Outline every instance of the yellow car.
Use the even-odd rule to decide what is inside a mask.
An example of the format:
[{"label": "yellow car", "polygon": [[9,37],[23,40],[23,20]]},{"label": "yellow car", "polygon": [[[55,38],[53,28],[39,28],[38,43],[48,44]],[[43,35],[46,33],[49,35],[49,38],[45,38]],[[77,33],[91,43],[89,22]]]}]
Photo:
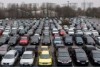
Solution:
[{"label": "yellow car", "polygon": [[49,47],[47,46],[41,46],[41,50],[43,51],[44,50],[49,50]]},{"label": "yellow car", "polygon": [[52,63],[52,58],[49,51],[47,50],[43,51],[41,51],[39,58],[39,65],[50,65],[51,67]]}]

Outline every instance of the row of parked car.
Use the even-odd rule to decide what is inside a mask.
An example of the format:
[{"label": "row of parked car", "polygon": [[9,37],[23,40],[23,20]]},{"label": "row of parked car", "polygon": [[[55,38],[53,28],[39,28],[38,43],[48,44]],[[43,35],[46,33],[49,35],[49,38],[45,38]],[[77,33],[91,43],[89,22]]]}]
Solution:
[{"label": "row of parked car", "polygon": [[[99,50],[100,40],[99,31],[97,30],[93,24],[97,25],[95,26],[100,26],[96,24],[98,23],[93,23],[86,19],[80,18],[73,18],[70,20],[71,24],[72,25],[59,25],[63,22],[62,21],[56,18],[52,19],[44,18],[37,20],[38,19],[30,20],[7,20],[9,21],[2,20],[2,22],[0,22],[0,49],[1,65],[18,65],[17,63],[19,62],[19,65],[26,65],[32,66],[36,64],[36,61],[40,66],[43,65],[53,65],[54,62],[56,62],[58,66],[61,65],[72,65],[73,62],[78,65],[88,65],[90,61],[93,64],[100,65],[100,48]],[[53,57],[52,52],[49,47],[53,47],[51,49],[54,49],[53,54],[54,52],[54,56]],[[55,59],[56,61],[53,60]]]}]

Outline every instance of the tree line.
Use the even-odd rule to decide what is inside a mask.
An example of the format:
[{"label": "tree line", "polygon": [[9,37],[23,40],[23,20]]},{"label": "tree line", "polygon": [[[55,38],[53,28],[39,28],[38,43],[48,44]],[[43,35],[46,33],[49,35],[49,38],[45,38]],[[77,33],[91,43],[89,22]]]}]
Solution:
[{"label": "tree line", "polygon": [[69,17],[83,16],[85,16],[83,15],[90,17],[95,17],[100,18],[100,8],[99,7],[97,8],[89,8],[85,10],[85,11],[80,8],[79,8],[76,10],[69,6],[61,6],[57,4],[53,3],[44,3],[40,5],[39,5],[36,3],[28,3],[30,4],[22,3],[23,4],[12,3],[14,4],[10,3],[6,6],[8,7],[0,7],[0,19],[9,18],[17,19],[22,18],[32,18],[36,17],[34,18],[45,17],[59,17],[57,18],[61,17],[65,17],[63,18],[67,17],[71,18]]}]

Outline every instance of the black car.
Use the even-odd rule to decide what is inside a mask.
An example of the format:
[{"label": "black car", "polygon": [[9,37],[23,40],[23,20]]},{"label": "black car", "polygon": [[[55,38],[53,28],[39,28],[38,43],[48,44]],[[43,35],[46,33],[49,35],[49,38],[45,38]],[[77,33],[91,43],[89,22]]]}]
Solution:
[{"label": "black car", "polygon": [[96,47],[92,45],[84,45],[82,48],[84,49],[88,56],[90,54],[92,50],[96,50]]},{"label": "black car", "polygon": [[50,46],[51,45],[51,41],[49,36],[44,36],[42,42],[43,46],[44,45]]},{"label": "black car", "polygon": [[73,37],[71,36],[66,36],[64,40],[66,46],[67,45],[73,45]]},{"label": "black car", "polygon": [[75,44],[80,46],[81,45],[85,44],[84,43],[82,37],[75,37]]},{"label": "black car", "polygon": [[0,45],[6,44],[8,42],[9,38],[7,36],[3,36],[1,37],[0,38]]},{"label": "black car", "polygon": [[8,42],[9,45],[15,46],[16,45],[18,41],[18,37],[13,36],[12,38],[11,36]]},{"label": "black car", "polygon": [[33,36],[33,29],[31,29],[26,33],[31,36],[32,34]]},{"label": "black car", "polygon": [[56,44],[54,45],[55,51],[59,49],[57,48],[61,48],[66,46],[62,43],[63,44]]},{"label": "black car", "polygon": [[100,50],[92,50],[90,54],[90,57],[89,57],[92,64],[95,65],[100,65]]},{"label": "black car", "polygon": [[21,35],[21,36],[25,34],[25,30],[24,29],[20,29],[22,30],[19,30],[19,35]]},{"label": "black car", "polygon": [[33,45],[39,45],[39,41],[40,41],[38,37],[39,36],[32,36],[30,40],[32,40],[29,42]]},{"label": "black car", "polygon": [[18,30],[14,29],[13,28],[10,34],[12,36],[18,34]]},{"label": "black car", "polygon": [[34,51],[36,58],[38,54],[37,47],[38,46],[33,45],[29,45],[24,49],[27,51],[33,51],[33,53]]},{"label": "black car", "polygon": [[94,39],[90,36],[86,36],[84,39],[85,43],[89,45],[95,45],[95,43]]},{"label": "black car", "polygon": [[14,50],[17,50],[19,54],[19,56],[23,56],[22,55],[25,50],[26,49],[22,46],[18,45],[14,47]]},{"label": "black car", "polygon": [[42,33],[42,31],[41,33],[42,29],[38,29],[34,32],[41,35]]},{"label": "black car", "polygon": [[88,58],[84,50],[82,49],[74,49],[72,57],[76,64],[79,65],[88,65],[88,61],[89,63]]},{"label": "black car", "polygon": [[56,50],[56,55],[55,55],[57,63],[57,65],[62,65],[60,66],[65,65],[70,65],[71,66],[72,65],[72,61],[67,48],[63,47],[65,48],[58,48],[57,52]]}]

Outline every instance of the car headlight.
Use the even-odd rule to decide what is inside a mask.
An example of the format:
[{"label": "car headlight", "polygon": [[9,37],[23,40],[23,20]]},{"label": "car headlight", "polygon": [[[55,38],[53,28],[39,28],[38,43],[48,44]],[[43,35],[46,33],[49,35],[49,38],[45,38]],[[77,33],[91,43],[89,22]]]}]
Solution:
[{"label": "car headlight", "polygon": [[88,62],[88,60],[85,61]]},{"label": "car headlight", "polygon": [[60,60],[58,60],[58,62],[63,62]]},{"label": "car headlight", "polygon": [[80,62],[78,59],[77,62]]},{"label": "car headlight", "polygon": [[71,60],[67,61],[70,62],[71,62]]},{"label": "car headlight", "polygon": [[95,62],[98,62],[96,59]]}]

